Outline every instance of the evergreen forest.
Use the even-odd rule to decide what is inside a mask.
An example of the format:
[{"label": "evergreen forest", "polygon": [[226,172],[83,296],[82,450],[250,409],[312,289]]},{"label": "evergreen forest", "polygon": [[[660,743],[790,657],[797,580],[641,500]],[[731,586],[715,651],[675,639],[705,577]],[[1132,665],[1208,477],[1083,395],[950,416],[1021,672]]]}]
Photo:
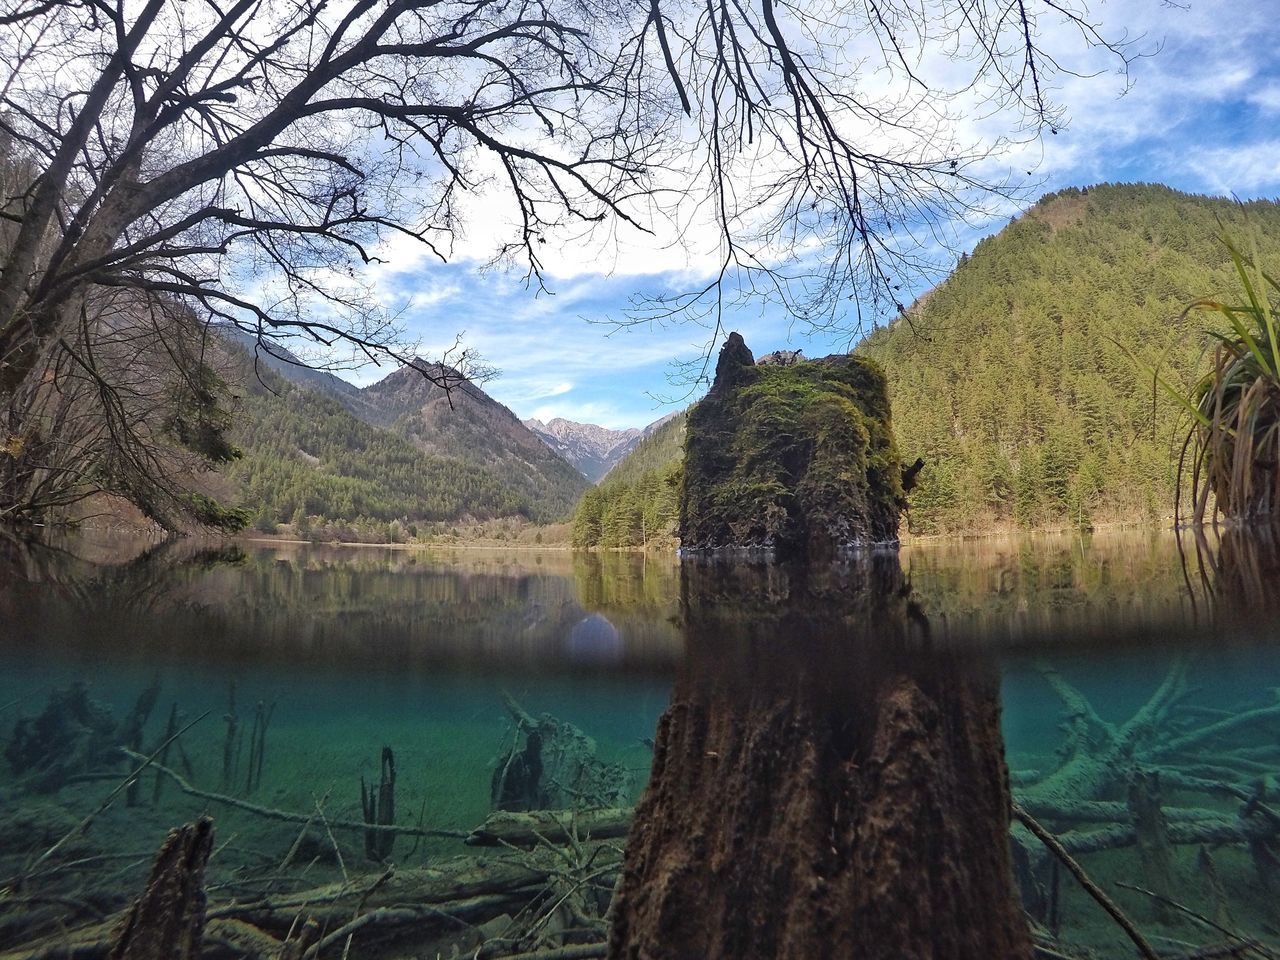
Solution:
[{"label": "evergreen forest", "polygon": [[397,542],[416,536],[419,523],[518,516],[537,521],[556,520],[560,506],[541,503],[519,492],[496,471],[458,457],[426,453],[397,432],[372,425],[360,419],[334,397],[289,382],[270,370],[247,374],[240,385],[234,439],[244,455],[227,467],[226,473],[243,487],[243,502],[252,505],[255,529],[274,533],[277,524],[290,523],[295,534],[330,539]]},{"label": "evergreen forest", "polygon": [[[903,316],[867,337],[856,349],[881,363],[889,382],[895,432],[903,460],[926,459],[910,498],[909,528],[916,533],[980,532],[1011,527],[1068,527],[1104,522],[1152,521],[1172,514],[1181,448],[1188,424],[1184,408],[1154,382],[1153,369],[1170,383],[1190,387],[1205,369],[1212,315],[1187,308],[1199,298],[1238,298],[1238,285],[1223,234],[1257,243],[1262,262],[1280,260],[1280,205],[1264,201],[1246,203],[1182,193],[1160,185],[1102,185],[1052,193],[960,259],[952,276],[916,301]],[[574,540],[579,545],[630,546],[640,544],[637,518],[657,477],[678,477],[680,438],[668,433],[641,446],[582,502],[575,517]]]},{"label": "evergreen forest", "polygon": [[1012,524],[1027,527],[1083,525],[1101,521],[1153,520],[1172,513],[1180,450],[1187,426],[1184,409],[1153,382],[1153,367],[1170,383],[1190,386],[1205,367],[1210,315],[1186,307],[1201,297],[1238,298],[1232,261],[1220,235],[1256,238],[1263,263],[1280,256],[1280,207],[1270,201],[1241,204],[1150,185],[1102,185],[1053,193],[961,260],[951,277],[912,306],[907,315],[866,339],[860,349],[881,362],[888,376],[897,440],[906,461],[921,456],[928,462],[911,497],[911,528],[924,533],[977,530]]},{"label": "evergreen forest", "polygon": [[607,474],[600,484],[588,490],[579,503],[573,518],[572,539],[574,547],[629,547],[674,546],[687,414],[682,413],[673,417],[639,443],[633,451]]}]

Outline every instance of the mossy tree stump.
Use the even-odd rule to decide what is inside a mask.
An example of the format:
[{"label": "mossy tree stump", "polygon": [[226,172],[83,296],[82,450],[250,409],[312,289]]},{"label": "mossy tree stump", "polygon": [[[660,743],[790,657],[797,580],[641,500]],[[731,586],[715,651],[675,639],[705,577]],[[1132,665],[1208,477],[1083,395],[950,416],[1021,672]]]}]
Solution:
[{"label": "mossy tree stump", "polygon": [[[883,378],[875,367],[850,357],[757,366],[740,337],[732,334],[721,355],[714,388],[690,414],[681,520],[683,545],[692,551],[682,566],[682,602],[687,654],[657,731],[651,778],[636,813],[614,911],[609,955],[616,960],[730,960],[734,958],[880,958],[898,960],[1024,960],[1032,955],[1029,934],[1012,877],[1008,843],[1010,800],[999,720],[998,677],[991,664],[933,648],[926,619],[912,604],[896,554],[871,550],[842,563],[824,563],[843,548],[895,540],[902,501],[901,469],[891,433]],[[747,565],[722,563],[715,553],[760,547],[794,562]]]},{"label": "mossy tree stump", "polygon": [[904,505],[900,459],[892,435],[886,381],[877,364],[848,354],[786,363],[757,364],[740,336],[733,332],[721,352],[713,388],[689,413],[680,519],[681,546],[694,552],[768,548],[778,557],[824,558],[852,546],[896,541],[900,513]]}]

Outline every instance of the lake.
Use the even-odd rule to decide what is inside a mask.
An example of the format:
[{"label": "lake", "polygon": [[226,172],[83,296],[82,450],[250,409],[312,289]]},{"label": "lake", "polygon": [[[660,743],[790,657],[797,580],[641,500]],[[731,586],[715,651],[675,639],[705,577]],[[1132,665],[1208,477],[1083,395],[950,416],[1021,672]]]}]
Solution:
[{"label": "lake", "polygon": [[[4,546],[0,610],[0,958],[105,955],[111,917],[144,889],[155,852],[171,828],[209,813],[215,840],[207,876],[210,955],[268,956],[310,915],[318,927],[300,957],[503,956],[562,950],[557,956],[600,956],[626,825],[660,751],[664,776],[677,779],[673,703],[692,703],[747,741],[769,705],[813,701],[807,722],[841,728],[793,735],[862,762],[875,752],[850,730],[881,669],[915,676],[924,690],[993,692],[1015,803],[1050,831],[1162,956],[1268,956],[1280,949],[1280,649],[1274,615],[1275,545],[1240,537],[1180,548],[1169,531],[916,544],[811,572],[634,555],[179,542],[161,545],[79,540],[37,547]],[[1010,835],[1015,880],[1041,956],[1134,957],[1135,946],[1043,844],[1018,823]],[[762,770],[750,743],[698,747],[710,769]],[[726,800],[722,818],[749,817]]]}]

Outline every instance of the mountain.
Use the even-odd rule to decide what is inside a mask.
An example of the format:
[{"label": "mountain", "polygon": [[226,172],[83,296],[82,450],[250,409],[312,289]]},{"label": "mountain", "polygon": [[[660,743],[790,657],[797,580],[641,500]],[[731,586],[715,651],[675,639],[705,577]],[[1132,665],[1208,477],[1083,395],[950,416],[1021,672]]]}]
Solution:
[{"label": "mountain", "polygon": [[1267,201],[1243,203],[1186,194],[1154,185],[1105,185],[1051,194],[973,250],[948,278],[894,323],[867,338],[858,349],[882,364],[888,377],[896,433],[903,458],[927,460],[911,499],[911,528],[926,533],[1014,524],[1031,526],[1158,518],[1173,511],[1179,450],[1188,425],[1178,404],[1154,385],[1148,364],[1156,364],[1169,382],[1189,386],[1204,367],[1211,316],[1185,308],[1204,296],[1235,302],[1240,296],[1227,249],[1218,238],[1224,228],[1248,250],[1254,237],[1262,264],[1280,263],[1280,207]]},{"label": "mountain", "polygon": [[575,467],[590,481],[597,482],[629,451],[642,436],[641,429],[614,430],[597,425],[580,423],[555,417],[548,424],[536,419],[523,420],[524,425],[537,435],[553,450]]},{"label": "mountain", "polygon": [[677,411],[667,415],[645,428],[642,436],[633,446],[629,453],[618,462],[605,479],[605,483],[614,486],[621,486],[635,483],[640,478],[654,471],[662,471],[683,458],[683,448],[687,411]]},{"label": "mountain", "polygon": [[238,416],[233,438],[245,455],[228,468],[228,476],[239,485],[260,529],[271,530],[277,522],[342,523],[358,539],[381,538],[388,525],[518,516],[543,523],[563,518],[589,483],[566,462],[554,454],[507,409],[468,381],[447,391],[430,383],[417,371],[404,367],[369,387],[357,388],[330,374],[297,366],[285,349],[275,344],[254,354],[245,337],[226,336]]},{"label": "mountain", "polygon": [[260,373],[264,368],[274,372],[287,382],[310,389],[333,398],[366,421],[370,420],[372,415],[368,410],[360,388],[346,381],[329,371],[310,367],[280,343],[265,338],[259,339],[238,328],[225,326],[218,329],[221,338],[248,353],[252,364],[251,372]]},{"label": "mountain", "polygon": [[677,414],[672,412],[643,428],[630,428],[623,430],[614,430],[596,425],[580,423],[556,417],[547,424],[535,419],[524,420],[524,424],[562,457],[574,466],[593,483],[599,482],[643,440]]},{"label": "mountain", "polygon": [[[1204,369],[1212,317],[1186,308],[1205,295],[1233,303],[1240,297],[1229,253],[1218,238],[1224,228],[1247,248],[1254,238],[1262,264],[1280,263],[1280,205],[1265,201],[1246,203],[1185,194],[1159,185],[1104,185],[1050,194],[961,259],[952,275],[913,304],[906,316],[866,338],[856,349],[881,364],[888,379],[895,432],[903,459],[927,461],[910,496],[910,529],[922,533],[1157,519],[1173,511],[1179,451],[1188,425],[1179,404],[1155,386],[1149,369],[1156,364],[1168,382],[1189,386]],[[639,509],[664,490],[655,480],[678,477],[682,437],[674,426],[639,447],[581,501],[575,514],[574,541],[583,545],[632,545],[640,542]]]},{"label": "mountain", "polygon": [[[473,383],[465,380],[447,391],[426,379],[418,369],[404,367],[360,391],[362,400],[368,403],[367,417],[373,424],[394,430],[428,453],[459,457],[474,464],[495,470],[505,481],[538,506],[536,519],[551,520],[567,514],[588,485],[584,477],[533,433],[508,408],[494,400]],[[440,366],[420,363],[420,367],[441,377],[453,374]]]},{"label": "mountain", "polygon": [[663,418],[648,428],[649,435],[638,442],[630,454],[621,460],[599,484],[585,493],[574,513],[572,540],[575,546],[629,547],[633,546],[674,545],[687,414],[682,410]]}]

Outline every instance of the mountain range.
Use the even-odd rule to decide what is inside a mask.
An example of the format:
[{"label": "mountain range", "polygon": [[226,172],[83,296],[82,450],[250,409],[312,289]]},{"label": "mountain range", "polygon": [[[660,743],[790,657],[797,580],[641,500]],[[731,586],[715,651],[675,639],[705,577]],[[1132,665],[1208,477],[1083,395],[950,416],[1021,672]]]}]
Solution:
[{"label": "mountain range", "polygon": [[351,535],[364,539],[372,528],[405,523],[520,517],[540,523],[563,519],[589,484],[585,477],[520,422],[512,412],[465,379],[445,391],[422,374],[456,377],[456,372],[428,364],[400,368],[375,384],[358,388],[332,374],[298,365],[292,354],[278,344],[257,345],[245,334],[227,331],[229,379],[237,395],[238,424],[232,437],[245,454],[227,472],[240,486],[260,529],[269,530],[279,523],[340,522],[356,526]]},{"label": "mountain range", "polygon": [[[1235,303],[1240,296],[1223,230],[1266,264],[1280,263],[1280,205],[1266,200],[1246,203],[1182,193],[1160,185],[1101,185],[1051,193],[960,259],[953,273],[891,324],[872,333],[855,349],[881,363],[888,379],[895,434],[905,463],[923,456],[926,464],[911,495],[910,527],[921,534],[989,530],[1000,527],[1082,525],[1103,521],[1150,521],[1171,514],[1176,492],[1178,451],[1188,428],[1183,408],[1152,381],[1154,366],[1168,382],[1189,387],[1203,369],[1214,321],[1187,306],[1204,296]],[[655,525],[635,523],[636,511],[658,479],[675,477],[683,452],[674,435],[646,450],[643,470],[629,458],[581,502],[575,516],[575,542],[627,547]]]},{"label": "mountain range", "polygon": [[645,439],[678,414],[673,412],[644,427],[615,430],[592,424],[585,424],[561,418],[555,418],[546,423],[536,419],[527,419],[522,422],[552,449],[581,472],[590,482],[597,483],[604,479],[617,464],[625,458]]}]

